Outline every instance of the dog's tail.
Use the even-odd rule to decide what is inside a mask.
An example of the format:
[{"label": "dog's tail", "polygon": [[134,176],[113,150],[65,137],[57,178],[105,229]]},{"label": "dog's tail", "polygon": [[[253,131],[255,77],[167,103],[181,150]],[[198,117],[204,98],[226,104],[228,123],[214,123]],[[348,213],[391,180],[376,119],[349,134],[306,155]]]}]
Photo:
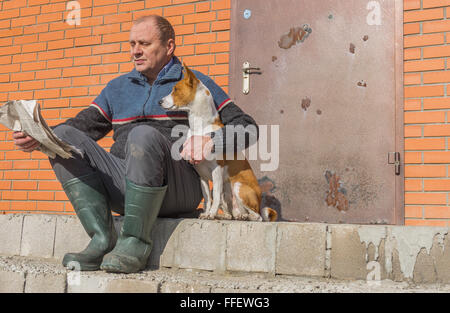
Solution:
[{"label": "dog's tail", "polygon": [[268,221],[272,222],[277,220],[278,216],[278,212],[273,209],[269,207],[265,207],[260,210],[260,213],[263,220],[264,221]]}]

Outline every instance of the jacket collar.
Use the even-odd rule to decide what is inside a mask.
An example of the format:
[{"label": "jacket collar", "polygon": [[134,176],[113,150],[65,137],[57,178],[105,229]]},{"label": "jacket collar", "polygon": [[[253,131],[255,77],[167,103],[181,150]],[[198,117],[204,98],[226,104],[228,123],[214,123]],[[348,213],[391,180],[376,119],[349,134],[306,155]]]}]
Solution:
[{"label": "jacket collar", "polygon": [[[161,70],[156,79],[155,82],[161,83],[169,81],[177,81],[181,79],[182,75],[182,64],[176,56],[173,56],[167,65]],[[145,76],[135,69],[126,75],[129,79],[142,81],[146,82],[149,80]]]}]

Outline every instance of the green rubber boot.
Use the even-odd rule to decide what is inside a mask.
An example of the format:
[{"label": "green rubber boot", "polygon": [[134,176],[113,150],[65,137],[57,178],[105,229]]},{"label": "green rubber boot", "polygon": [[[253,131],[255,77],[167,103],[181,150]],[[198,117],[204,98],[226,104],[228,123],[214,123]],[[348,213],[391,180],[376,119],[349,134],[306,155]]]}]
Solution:
[{"label": "green rubber boot", "polygon": [[150,187],[140,186],[126,180],[125,205],[125,215],[123,224],[119,238],[114,249],[104,257],[101,269],[108,272],[125,273],[135,273],[145,268],[152,249],[151,230],[156,220],[166,192],[167,186],[155,187]]},{"label": "green rubber boot", "polygon": [[106,192],[102,182],[96,174],[89,174],[79,178],[74,178],[64,183],[63,188],[74,208],[79,219],[85,230],[91,238],[91,240],[86,248],[82,251],[78,253],[68,253],[64,255],[62,263],[66,268],[84,271],[91,271],[98,270],[105,254],[112,250],[117,240],[117,234],[115,230],[111,213],[109,209],[108,202],[105,196]]}]

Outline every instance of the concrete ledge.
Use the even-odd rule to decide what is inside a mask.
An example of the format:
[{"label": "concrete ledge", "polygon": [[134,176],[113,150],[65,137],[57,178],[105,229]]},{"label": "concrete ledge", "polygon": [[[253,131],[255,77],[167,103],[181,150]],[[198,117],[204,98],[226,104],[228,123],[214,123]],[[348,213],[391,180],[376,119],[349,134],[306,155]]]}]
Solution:
[{"label": "concrete ledge", "polygon": [[[410,281],[418,283],[450,283],[450,240],[449,228],[392,226],[380,225],[335,225],[315,223],[264,223],[233,221],[208,221],[196,219],[158,219],[152,234],[154,246],[148,265],[155,268],[189,269],[213,271],[218,273],[231,272],[265,273],[271,275],[289,275],[315,277],[330,277],[340,279],[354,279],[376,281],[387,279],[395,281]],[[59,262],[66,252],[80,251],[88,244],[89,240],[77,218],[73,216],[45,215],[16,215],[0,215],[0,236],[9,240],[0,240],[0,254],[4,255],[47,258]],[[122,218],[115,218],[116,230],[120,230]],[[60,279],[54,276],[54,286],[60,287]],[[142,290],[149,290],[155,286],[142,285]],[[37,287],[41,278],[37,276],[33,278]],[[31,291],[39,289],[30,284]]]},{"label": "concrete ledge", "polygon": [[36,259],[28,257],[0,256],[0,293],[6,292],[23,293],[81,293],[223,293],[250,293],[311,292],[315,293],[326,292],[395,292],[399,293],[412,292],[450,292],[450,285],[436,284],[425,284],[421,285],[385,280],[374,283],[363,280],[352,281],[327,278],[315,278],[287,275],[280,275],[274,276],[262,273],[254,273],[230,272],[225,275],[210,271],[162,268],[148,270],[134,274],[113,274],[100,271],[86,272],[68,271],[60,263],[53,259]]}]

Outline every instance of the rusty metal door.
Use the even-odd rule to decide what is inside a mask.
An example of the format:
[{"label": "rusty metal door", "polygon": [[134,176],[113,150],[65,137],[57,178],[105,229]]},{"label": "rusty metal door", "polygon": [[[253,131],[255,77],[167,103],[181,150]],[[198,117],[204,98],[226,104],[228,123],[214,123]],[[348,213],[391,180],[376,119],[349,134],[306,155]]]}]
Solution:
[{"label": "rusty metal door", "polygon": [[[259,159],[250,161],[263,189],[265,203],[279,209],[282,220],[337,223],[388,224],[403,224],[403,132],[402,103],[403,99],[402,62],[402,0],[381,0],[377,1],[359,0],[232,0],[230,79],[230,93],[234,101],[246,112],[253,116],[262,130],[261,135],[268,134],[268,143],[264,151],[276,150],[273,140],[278,142],[279,156],[278,165],[275,170],[263,170],[270,160]],[[258,144],[264,144],[265,138]]]}]

